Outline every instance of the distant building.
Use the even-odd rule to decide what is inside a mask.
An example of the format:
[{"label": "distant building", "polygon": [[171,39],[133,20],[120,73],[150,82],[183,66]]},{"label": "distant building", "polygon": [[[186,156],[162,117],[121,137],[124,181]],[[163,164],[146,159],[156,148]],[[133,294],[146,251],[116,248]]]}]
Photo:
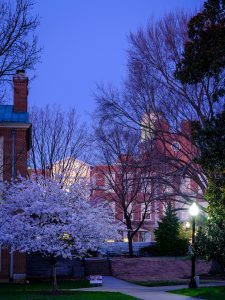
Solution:
[{"label": "distant building", "polygon": [[[29,123],[29,119],[27,111],[28,80],[28,78],[23,70],[18,70],[13,77],[14,93],[13,105],[0,105],[0,181],[11,181],[19,175],[26,177],[27,173],[27,164],[28,150],[30,149],[31,139],[31,124]],[[26,262],[25,255],[17,252],[10,254],[9,250],[2,245],[0,248],[0,280],[7,280],[11,277],[16,276],[15,274],[25,274],[26,270]]]},{"label": "distant building", "polygon": [[76,182],[80,179],[84,179],[88,182],[90,182],[91,170],[91,165],[85,162],[78,159],[72,158],[67,158],[65,159],[57,162],[53,165],[53,169],[52,173],[55,174],[63,175],[63,179],[66,185],[70,185]]},{"label": "distant building", "polygon": [[[160,182],[160,184],[155,183],[154,187],[150,184],[146,186],[148,178],[142,180],[141,184],[145,186],[145,190],[140,189],[135,198],[135,206],[131,207],[132,203],[129,209],[133,209],[132,218],[132,225],[134,229],[141,220],[144,204],[142,201],[144,193],[149,193],[150,204],[146,214],[144,223],[134,237],[134,241],[143,242],[147,242],[154,241],[154,231],[158,225],[158,221],[163,217],[168,201],[172,201],[174,210],[176,208],[178,217],[184,222],[188,221],[190,218],[188,211],[188,206],[182,198],[182,194],[191,199],[201,203],[202,206],[206,206],[202,198],[201,192],[197,183],[184,172],[182,175],[173,177],[172,185]],[[150,154],[150,157],[159,160],[164,159],[166,153],[168,157],[182,161],[184,164],[191,161],[191,157],[194,156],[195,148],[188,138],[185,138],[190,135],[190,125],[188,121],[183,120],[181,123],[181,130],[182,134],[177,134],[170,132],[168,122],[159,114],[155,115],[151,114],[149,118],[145,115],[142,121],[143,128],[141,136],[142,145],[140,150],[139,157],[135,159],[141,162]],[[91,177],[94,184],[93,192],[91,198],[93,200],[105,201],[108,202],[116,219],[122,223],[124,222],[123,210],[119,196],[122,190],[124,183],[121,178],[122,167],[120,163],[116,162],[111,165],[97,165],[91,171]],[[125,224],[121,230],[121,240],[127,241],[127,230]],[[124,180],[134,180],[134,189],[136,184],[132,171],[126,175]],[[128,191],[126,191],[128,199],[133,197],[132,192],[132,186],[130,186]],[[159,168],[166,168],[166,164],[161,163]],[[154,137],[155,129],[158,135]],[[140,177],[143,175],[140,169]],[[154,188],[154,193],[150,194]],[[176,193],[179,189],[180,193]]]}]

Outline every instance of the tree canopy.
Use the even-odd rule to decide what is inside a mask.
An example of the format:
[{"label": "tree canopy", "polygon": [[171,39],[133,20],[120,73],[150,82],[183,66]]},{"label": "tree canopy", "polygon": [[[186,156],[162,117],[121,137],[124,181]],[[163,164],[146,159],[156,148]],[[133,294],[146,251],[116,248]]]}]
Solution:
[{"label": "tree canopy", "polygon": [[16,70],[20,69],[29,70],[33,70],[40,57],[40,49],[37,43],[38,41],[35,33],[39,23],[39,17],[33,13],[34,2],[31,0],[23,0],[9,1],[1,0],[0,3],[0,86],[1,96],[4,96],[4,91],[5,89],[4,82],[11,82],[11,76],[15,74]]},{"label": "tree canopy", "polygon": [[224,82],[225,52],[225,0],[209,0],[205,1],[203,10],[190,19],[188,26],[188,40],[186,41],[182,60],[177,66],[176,74],[177,78],[181,80],[182,83],[197,83],[202,81],[204,77],[213,78],[217,81],[218,85],[217,91],[213,96],[216,100],[225,92],[224,87]]},{"label": "tree canopy", "polygon": [[3,194],[3,200],[0,207],[0,242],[5,245],[9,245],[13,252],[17,250],[21,252],[32,253],[37,253],[44,257],[51,258],[54,266],[58,257],[69,258],[83,255],[89,250],[98,250],[106,240],[117,237],[117,228],[114,220],[107,208],[100,204],[96,205],[92,205],[87,201],[90,191],[86,182],[84,181],[71,185],[65,189],[62,188],[61,180],[39,177],[29,179],[18,178],[18,181],[4,185]]}]

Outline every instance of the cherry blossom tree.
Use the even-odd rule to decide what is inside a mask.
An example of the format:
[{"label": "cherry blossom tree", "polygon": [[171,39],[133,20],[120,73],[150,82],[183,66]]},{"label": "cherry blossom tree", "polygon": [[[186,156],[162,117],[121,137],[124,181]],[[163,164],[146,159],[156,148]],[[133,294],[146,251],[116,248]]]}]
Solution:
[{"label": "cherry blossom tree", "polygon": [[53,291],[57,291],[56,268],[57,257],[61,257],[70,259],[84,255],[89,250],[95,250],[100,249],[104,242],[117,236],[117,227],[110,213],[103,204],[91,204],[88,199],[90,193],[88,184],[84,181],[71,185],[67,189],[63,189],[59,179],[55,179],[39,177],[34,179],[28,179],[20,178],[15,182],[3,185],[3,200],[0,205],[0,218],[2,225],[0,229],[0,242],[11,247],[12,251],[17,251],[29,253],[37,253],[44,257],[48,258],[52,263],[53,285]]}]

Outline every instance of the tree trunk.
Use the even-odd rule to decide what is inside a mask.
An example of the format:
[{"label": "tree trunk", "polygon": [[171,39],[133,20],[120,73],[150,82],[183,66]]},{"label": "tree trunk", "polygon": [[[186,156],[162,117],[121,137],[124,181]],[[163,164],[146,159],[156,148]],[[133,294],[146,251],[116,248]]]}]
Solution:
[{"label": "tree trunk", "polygon": [[52,292],[55,293],[56,293],[57,289],[57,284],[56,269],[56,259],[52,259]]},{"label": "tree trunk", "polygon": [[128,229],[128,236],[127,234],[128,238],[128,246],[129,256],[133,256],[133,236],[132,238],[131,233]]}]

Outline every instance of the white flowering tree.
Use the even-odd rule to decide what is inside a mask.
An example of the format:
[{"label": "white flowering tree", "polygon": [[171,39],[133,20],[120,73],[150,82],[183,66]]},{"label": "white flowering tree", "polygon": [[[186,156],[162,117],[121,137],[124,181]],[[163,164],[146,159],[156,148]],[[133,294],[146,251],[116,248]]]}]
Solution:
[{"label": "white flowering tree", "polygon": [[117,227],[112,217],[103,204],[91,205],[88,200],[89,192],[88,186],[84,181],[63,189],[59,180],[47,179],[40,177],[34,179],[25,179],[21,178],[16,182],[9,184],[5,184],[3,188],[3,201],[1,202],[0,213],[1,226],[0,231],[0,242],[11,247],[12,251],[17,251],[31,253],[38,253],[44,257],[49,257],[52,264],[53,284],[53,291],[57,291],[56,268],[56,261],[58,257],[68,258],[71,259],[75,256],[82,256],[89,250],[98,250],[106,240],[117,237]]}]

